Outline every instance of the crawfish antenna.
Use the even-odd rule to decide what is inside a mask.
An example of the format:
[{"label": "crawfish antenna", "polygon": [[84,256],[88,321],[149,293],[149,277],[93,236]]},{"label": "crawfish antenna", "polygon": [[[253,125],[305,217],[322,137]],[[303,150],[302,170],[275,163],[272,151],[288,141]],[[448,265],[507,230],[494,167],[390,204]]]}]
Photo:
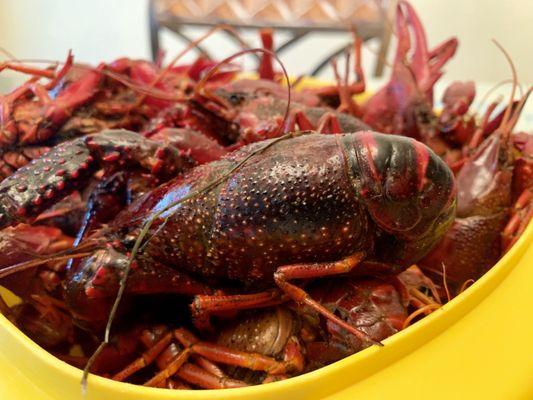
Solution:
[{"label": "crawfish antenna", "polygon": [[517,87],[519,87],[517,74],[515,66],[510,56],[500,43],[494,39],[492,39],[495,45],[501,50],[511,67],[513,84],[509,103],[502,119],[501,128],[505,139],[508,139],[521,114],[522,110],[526,103],[533,89],[531,86],[527,89],[525,93],[515,104],[514,99]]},{"label": "crawfish antenna", "polygon": [[506,128],[509,132],[511,132],[515,126],[528,99],[530,95],[533,90],[533,87],[530,87],[526,92],[517,102],[516,109],[515,107],[514,112],[507,125]]},{"label": "crawfish antenna", "polygon": [[[152,88],[174,67],[177,62],[191,50],[196,47],[202,42],[215,33],[222,30],[227,32],[239,41],[239,42],[243,48],[249,49],[250,47],[240,35],[232,26],[224,24],[220,24],[210,29],[201,36],[196,39],[192,41],[180,52],[174,57],[171,61],[148,86],[148,88]],[[147,94],[143,94],[137,101],[136,104],[137,105],[141,104]]]},{"label": "crawfish antenna", "polygon": [[1,270],[0,273],[0,280],[10,275],[24,271],[28,269],[34,268],[49,262],[64,261],[77,258],[81,258],[86,257],[94,253],[91,251],[89,252],[73,253],[65,255],[60,256],[56,256],[52,255],[44,258],[32,260],[30,261],[12,265]]},{"label": "crawfish antenna", "polygon": [[[478,114],[483,107],[483,106],[488,99],[496,90],[505,85],[514,83],[513,79],[507,78],[497,83],[492,87],[484,94],[475,110],[475,113]],[[524,95],[523,94],[523,90],[521,85],[518,85],[518,89],[520,93],[520,96]]]},{"label": "crawfish antenna", "polygon": [[[105,64],[95,67],[81,64],[69,65],[68,64],[72,63],[72,57],[68,56],[66,61],[61,61],[46,59],[12,59],[12,63],[43,63],[61,65],[67,65],[67,69],[63,68],[59,73],[66,73],[69,68],[74,67],[82,70],[100,73],[108,77],[141,94],[163,100],[174,102],[182,101],[186,99],[184,96],[172,95],[147,85],[143,86],[137,84],[130,79],[115,72],[104,69]],[[49,79],[53,79],[50,73]]]},{"label": "crawfish antenna", "polygon": [[449,290],[447,283],[446,267],[444,261],[442,264],[443,273],[442,275],[443,287],[444,287],[448,303],[451,299],[451,298]]},{"label": "crawfish antenna", "polygon": [[[509,54],[500,43],[496,39],[492,39],[493,42],[503,54],[507,61],[511,69],[512,75],[512,87],[510,99],[501,124],[502,127],[506,127],[510,119],[515,97],[516,89],[518,85],[518,79],[516,69],[514,64]],[[509,136],[510,131],[509,133],[506,129],[503,129],[505,137]]]},{"label": "crawfish antenna", "polygon": [[2,53],[9,59],[13,61],[19,61],[17,57],[12,53],[5,48],[1,46],[0,47],[0,53]]},{"label": "crawfish antenna", "polygon": [[36,258],[29,261],[23,262],[9,266],[0,270],[0,280],[6,277],[29,269],[34,268],[49,262],[61,261],[78,258],[82,258],[90,255],[97,249],[100,244],[97,238],[91,238],[77,247],[54,253],[43,256],[32,254],[32,256]]}]

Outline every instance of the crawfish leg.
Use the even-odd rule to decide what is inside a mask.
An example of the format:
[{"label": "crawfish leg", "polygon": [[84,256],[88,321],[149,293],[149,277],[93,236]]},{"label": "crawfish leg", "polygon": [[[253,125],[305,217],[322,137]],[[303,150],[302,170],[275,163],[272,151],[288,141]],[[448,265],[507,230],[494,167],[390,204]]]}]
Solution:
[{"label": "crawfish leg", "polygon": [[299,131],[311,130],[315,130],[321,133],[327,134],[340,133],[343,131],[338,118],[333,112],[327,112],[322,115],[317,122],[316,126],[308,118],[303,110],[291,110],[290,114],[287,121],[287,130],[292,131],[301,130]]},{"label": "crawfish leg", "polygon": [[297,130],[297,126],[300,131],[308,130],[314,130],[315,128],[314,124],[308,118],[303,110],[291,110],[288,117],[287,122],[287,130],[292,132]]},{"label": "crawfish leg", "polygon": [[[215,364],[209,360],[197,354],[192,356],[196,364],[204,369],[208,372],[220,378],[227,377],[225,373]],[[182,328],[174,331],[174,335],[179,342],[185,347],[189,347],[196,343],[201,341],[193,333],[186,329]]]},{"label": "crawfish leg", "polygon": [[[263,371],[274,375],[279,374],[283,374],[289,371],[301,371],[303,368],[303,360],[301,354],[295,354],[296,349],[293,342],[290,342],[290,346],[286,349],[286,360],[280,362],[271,357],[266,356],[258,353],[251,353],[225,347],[214,343],[196,341],[189,345],[191,351],[213,361],[229,365],[242,367],[256,371]],[[190,342],[184,338],[188,338],[189,332],[182,328],[175,331],[175,336],[182,344]]]},{"label": "crawfish leg", "polygon": [[511,246],[515,243],[528,226],[529,222],[533,217],[533,191],[527,187],[522,193],[517,200],[513,208],[513,213],[502,233],[502,249],[505,251],[509,250]]},{"label": "crawfish leg", "polygon": [[[260,79],[264,79],[273,81],[275,76],[275,72],[274,72],[272,55],[268,53],[262,53],[259,68],[258,66],[258,71]],[[260,36],[262,44],[264,49],[274,52],[273,34],[273,30],[265,28],[260,31]]]},{"label": "crawfish leg", "polygon": [[164,337],[154,344],[154,346],[145,351],[142,355],[112,377],[113,380],[119,381],[123,381],[130,376],[136,372],[152,363],[157,357],[170,343],[172,336],[169,332]]},{"label": "crawfish leg", "polygon": [[187,360],[190,354],[190,349],[185,349],[176,356],[168,365],[152,378],[143,385],[152,387],[157,386],[162,382],[173,376]]},{"label": "crawfish leg", "polygon": [[233,311],[257,308],[260,307],[266,307],[279,304],[285,301],[278,290],[271,290],[252,294],[232,295],[196,295],[191,307],[195,325],[200,330],[210,329],[209,317],[213,314],[228,311]]},{"label": "crawfish leg", "polygon": [[214,389],[235,388],[248,386],[246,383],[238,380],[224,377],[221,378],[211,374],[210,373],[195,365],[190,363],[186,363],[177,371],[176,375],[183,380],[204,389]]},{"label": "crawfish leg", "polygon": [[42,69],[17,63],[8,62],[0,63],[0,72],[5,69],[10,69],[8,70],[19,72],[37,77],[47,78],[49,79],[53,79],[55,75],[55,70],[48,68]]},{"label": "crawfish leg", "polygon": [[205,389],[216,389],[247,386],[244,382],[232,379],[225,376],[216,376],[194,364],[187,362],[188,358],[192,355],[190,349],[181,350],[175,343],[171,343],[157,359],[157,364],[161,371],[155,376],[144,384],[146,386],[159,387],[175,375],[183,381]]},{"label": "crawfish leg", "polygon": [[[218,371],[218,367],[212,368],[213,364],[208,369],[202,368],[189,362],[182,364],[171,377],[171,372],[176,367],[171,365],[183,352],[177,343],[173,342],[156,358],[156,364],[161,371],[166,371],[162,375],[152,379],[148,382],[150,386],[161,387],[172,382],[177,376],[181,381],[207,389],[213,389],[229,387],[238,387],[247,386],[244,382],[232,379],[226,376],[222,371]],[[157,341],[161,339],[163,332],[158,332],[153,331],[144,333],[142,341],[147,348],[153,347]],[[193,334],[187,331],[180,337],[187,342],[190,340],[196,341],[197,340]],[[198,355],[190,354],[189,357],[195,359],[201,358]],[[208,363],[211,361],[203,359]],[[169,378],[165,378],[168,374]]]},{"label": "crawfish leg", "polygon": [[336,262],[332,262],[301,264],[297,264],[282,266],[277,269],[274,275],[274,279],[279,288],[289,297],[297,303],[309,306],[325,318],[351,333],[360,339],[367,342],[378,344],[366,334],[347,323],[316,301],[303,289],[289,282],[291,279],[304,279],[317,278],[341,274],[349,272],[359,264],[364,257],[364,253],[359,252],[346,258]]},{"label": "crawfish leg", "polygon": [[213,361],[229,365],[242,367],[256,371],[264,371],[270,374],[282,374],[294,369],[291,365],[288,365],[284,362],[280,362],[271,357],[265,356],[258,353],[250,353],[225,347],[214,343],[203,342],[199,342],[194,344],[190,347],[191,351]]},{"label": "crawfish leg", "polygon": [[339,121],[336,115],[332,112],[327,112],[321,116],[318,122],[318,126],[317,131],[320,133],[328,134],[332,134],[341,133],[342,131]]}]

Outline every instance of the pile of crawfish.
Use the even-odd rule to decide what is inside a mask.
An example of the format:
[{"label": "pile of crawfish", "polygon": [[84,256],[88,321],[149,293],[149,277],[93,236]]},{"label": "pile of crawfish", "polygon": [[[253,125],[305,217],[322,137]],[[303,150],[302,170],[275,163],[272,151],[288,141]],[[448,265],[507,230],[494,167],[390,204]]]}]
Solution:
[{"label": "pile of crawfish", "polygon": [[[0,284],[21,299],[17,305],[0,301],[1,312],[36,342],[65,362],[115,380],[166,388],[230,388],[277,381],[311,371],[381,342],[458,295],[494,265],[525,229],[533,213],[533,136],[513,131],[531,89],[516,98],[516,75],[509,104],[491,103],[482,116],[471,110],[476,93],[473,82],[453,82],[445,91],[440,112],[434,111],[433,87],[457,49],[455,37],[429,49],[423,27],[410,4],[400,0],[396,15],[397,48],[388,84],[361,103],[356,95],[366,91],[361,62],[361,41],[354,35],[353,52],[347,52],[344,75],[333,62],[336,84],[305,90],[276,70],[271,31],[261,31],[264,49],[247,49],[219,63],[201,56],[193,64],[151,62],[124,58],[94,67],[75,63],[70,52],[65,62],[43,68],[15,59],[0,66],[30,76],[28,81],[0,99]],[[243,79],[233,59],[251,51],[259,55],[258,79]]]}]

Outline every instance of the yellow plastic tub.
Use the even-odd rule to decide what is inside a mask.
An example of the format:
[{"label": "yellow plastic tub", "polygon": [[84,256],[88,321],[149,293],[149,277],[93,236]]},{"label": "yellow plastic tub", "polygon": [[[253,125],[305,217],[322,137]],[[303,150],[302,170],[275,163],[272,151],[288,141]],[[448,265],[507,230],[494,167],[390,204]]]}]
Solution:
[{"label": "yellow plastic tub", "polygon": [[[121,400],[196,400],[245,399],[249,400],[278,399],[356,399],[360,400],[375,399],[492,399],[533,399],[533,222],[528,228],[513,248],[484,276],[461,295],[427,317],[384,341],[384,348],[375,346],[321,369],[289,380],[249,388],[212,391],[178,391],[148,388],[118,382],[92,375],[89,379],[87,396],[83,397],[80,384],[82,371],[57,359],[29,339],[0,314],[0,399],[72,400],[76,399]],[[305,86],[315,86],[317,81],[306,81]]]}]

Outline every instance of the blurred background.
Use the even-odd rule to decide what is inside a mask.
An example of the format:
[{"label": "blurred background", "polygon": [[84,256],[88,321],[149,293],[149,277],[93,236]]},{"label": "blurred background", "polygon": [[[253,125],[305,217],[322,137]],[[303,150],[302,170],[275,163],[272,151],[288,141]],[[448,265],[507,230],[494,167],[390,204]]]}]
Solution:
[{"label": "blurred background", "polygon": [[[0,45],[19,58],[63,60],[69,49],[73,49],[76,60],[95,64],[102,60],[109,61],[124,56],[135,58],[151,58],[148,11],[148,0],[0,0]],[[445,1],[425,0],[411,0],[426,29],[431,48],[450,36],[458,36],[460,44],[457,54],[446,67],[446,74],[438,89],[453,80],[475,80],[478,84],[478,92],[510,77],[510,70],[503,56],[491,41],[494,37],[506,48],[516,65],[520,81],[528,86],[533,82],[533,53],[530,48],[533,38],[533,5],[531,0],[449,0]],[[307,36],[303,41],[281,56],[290,74],[297,75],[309,71],[310,60],[322,58],[333,48],[337,48],[346,42],[346,35],[335,33],[320,33]],[[376,38],[365,42],[363,57],[370,88],[380,85],[383,79],[372,78],[380,43]],[[214,57],[224,57],[238,50],[238,46],[225,40],[224,36],[216,35],[208,40],[204,45]],[[160,46],[167,51],[167,59],[183,48],[185,42],[164,28],[160,35]],[[23,78],[15,74],[3,72],[0,76],[0,91],[5,91]],[[183,31],[192,38],[200,35],[205,28],[188,28]],[[258,45],[258,35],[251,32],[244,35],[251,44]],[[394,54],[394,36],[386,58],[391,60]],[[331,79],[331,68],[326,68],[321,75]],[[255,68],[248,59],[243,67],[251,69]],[[283,34],[277,34],[276,39],[282,42],[284,38]],[[384,77],[389,74],[385,66]],[[197,54],[190,54],[190,59]]]}]

